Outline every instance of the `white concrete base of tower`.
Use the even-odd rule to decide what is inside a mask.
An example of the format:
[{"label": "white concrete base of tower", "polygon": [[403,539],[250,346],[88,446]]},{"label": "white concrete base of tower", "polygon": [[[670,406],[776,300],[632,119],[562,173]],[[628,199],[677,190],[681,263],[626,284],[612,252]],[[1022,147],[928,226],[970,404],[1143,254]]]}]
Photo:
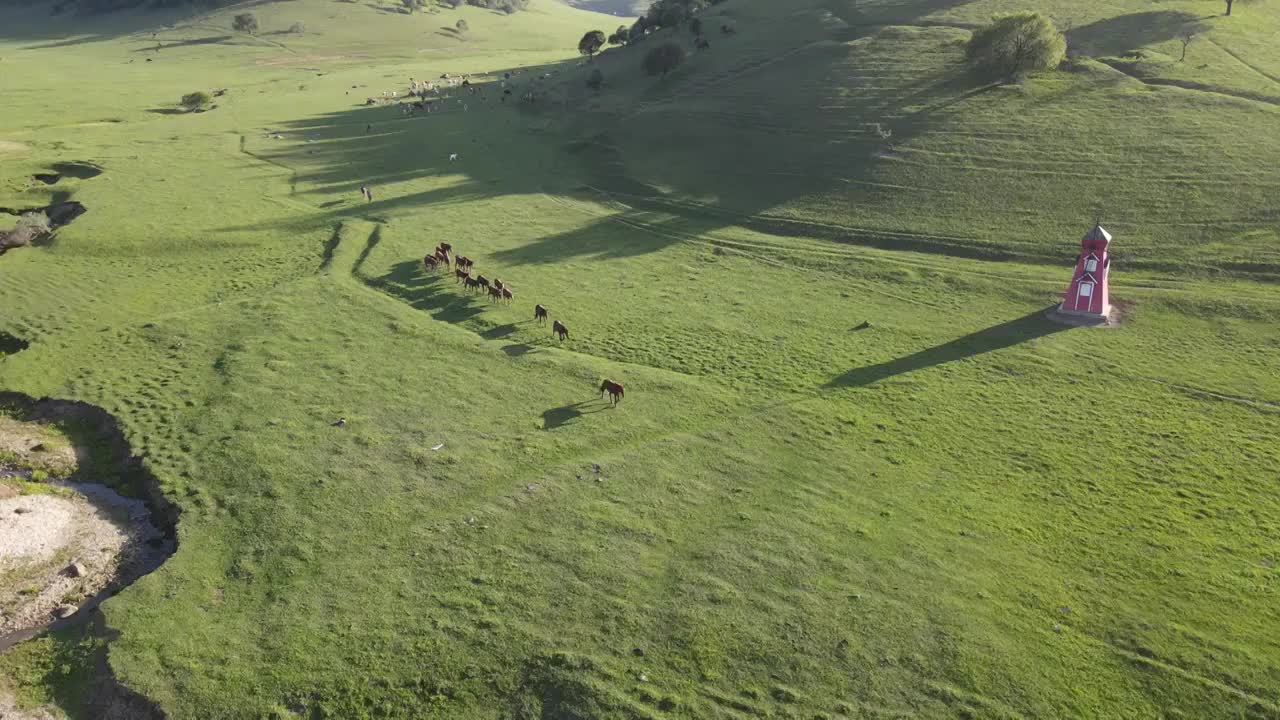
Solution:
[{"label": "white concrete base of tower", "polygon": [[1067,325],[1087,327],[1108,327],[1117,325],[1119,320],[1118,314],[1114,305],[1108,305],[1103,313],[1088,313],[1065,310],[1059,305],[1046,311],[1046,316],[1053,321]]}]

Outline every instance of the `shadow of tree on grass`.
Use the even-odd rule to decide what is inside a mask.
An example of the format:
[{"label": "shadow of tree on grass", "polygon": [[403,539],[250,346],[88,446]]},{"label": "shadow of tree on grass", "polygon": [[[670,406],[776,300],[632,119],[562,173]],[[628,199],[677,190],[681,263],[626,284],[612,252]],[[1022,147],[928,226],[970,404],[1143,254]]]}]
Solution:
[{"label": "shadow of tree on grass", "polygon": [[1069,30],[1066,35],[1072,48],[1092,56],[1119,56],[1145,46],[1175,39],[1185,32],[1200,32],[1205,29],[1201,21],[1205,18],[1184,11],[1156,10],[1129,14],[1102,20]]}]

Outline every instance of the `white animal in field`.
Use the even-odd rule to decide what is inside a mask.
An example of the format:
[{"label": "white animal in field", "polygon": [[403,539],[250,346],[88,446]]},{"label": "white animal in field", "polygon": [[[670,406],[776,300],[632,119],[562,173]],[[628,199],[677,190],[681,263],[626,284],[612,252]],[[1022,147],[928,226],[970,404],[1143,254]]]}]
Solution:
[{"label": "white animal in field", "polygon": [[457,153],[452,153],[449,157],[449,162],[453,162],[457,161],[459,157]]}]

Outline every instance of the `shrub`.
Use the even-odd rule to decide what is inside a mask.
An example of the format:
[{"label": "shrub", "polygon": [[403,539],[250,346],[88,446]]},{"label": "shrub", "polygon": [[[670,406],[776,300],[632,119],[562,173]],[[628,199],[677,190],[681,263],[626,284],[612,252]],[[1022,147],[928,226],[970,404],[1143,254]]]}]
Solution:
[{"label": "shrub", "polygon": [[653,48],[645,55],[643,62],[643,70],[650,75],[660,75],[664,77],[685,60],[685,50],[678,44],[669,42]]},{"label": "shrub", "polygon": [[305,24],[301,22],[295,22],[290,26],[289,31],[292,34],[301,34],[305,33]]},{"label": "shrub", "polygon": [[604,76],[600,69],[596,68],[591,72],[586,81],[586,85],[591,89],[597,91],[601,88],[604,82]]},{"label": "shrub", "polygon": [[693,18],[690,22],[689,26],[690,32],[696,36],[701,35],[703,27],[701,18]]},{"label": "shrub", "polygon": [[1065,39],[1048,18],[1036,12],[1024,12],[996,17],[992,23],[974,32],[965,49],[967,59],[980,69],[993,74],[1013,77],[1036,71],[1056,68],[1065,57],[1066,47]]},{"label": "shrub", "polygon": [[466,33],[469,29],[469,25],[465,19],[459,19],[455,24],[456,30],[460,33]]},{"label": "shrub", "polygon": [[181,99],[181,105],[189,112],[197,112],[206,109],[212,101],[212,97],[206,92],[202,91],[198,91],[183,96]]},{"label": "shrub", "polygon": [[427,4],[426,0],[402,0],[402,2],[405,7],[407,12],[411,14],[416,10],[425,8]]},{"label": "shrub", "polygon": [[236,31],[252,34],[257,32],[259,28],[258,20],[254,14],[250,13],[237,14],[234,18],[232,27]]}]

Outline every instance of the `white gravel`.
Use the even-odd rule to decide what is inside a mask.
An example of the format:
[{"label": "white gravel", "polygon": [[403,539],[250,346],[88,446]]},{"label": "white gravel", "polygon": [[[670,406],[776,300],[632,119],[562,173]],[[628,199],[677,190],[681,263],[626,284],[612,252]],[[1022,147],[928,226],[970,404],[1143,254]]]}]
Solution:
[{"label": "white gravel", "polygon": [[[130,560],[156,531],[146,520],[145,509],[139,502],[120,497],[102,486],[66,484],[66,494],[34,494],[0,499],[0,634],[46,624],[59,606],[78,606],[81,601],[96,594],[110,583],[122,565]],[[85,571],[81,577],[72,577],[67,568],[73,562],[79,563]]]}]

